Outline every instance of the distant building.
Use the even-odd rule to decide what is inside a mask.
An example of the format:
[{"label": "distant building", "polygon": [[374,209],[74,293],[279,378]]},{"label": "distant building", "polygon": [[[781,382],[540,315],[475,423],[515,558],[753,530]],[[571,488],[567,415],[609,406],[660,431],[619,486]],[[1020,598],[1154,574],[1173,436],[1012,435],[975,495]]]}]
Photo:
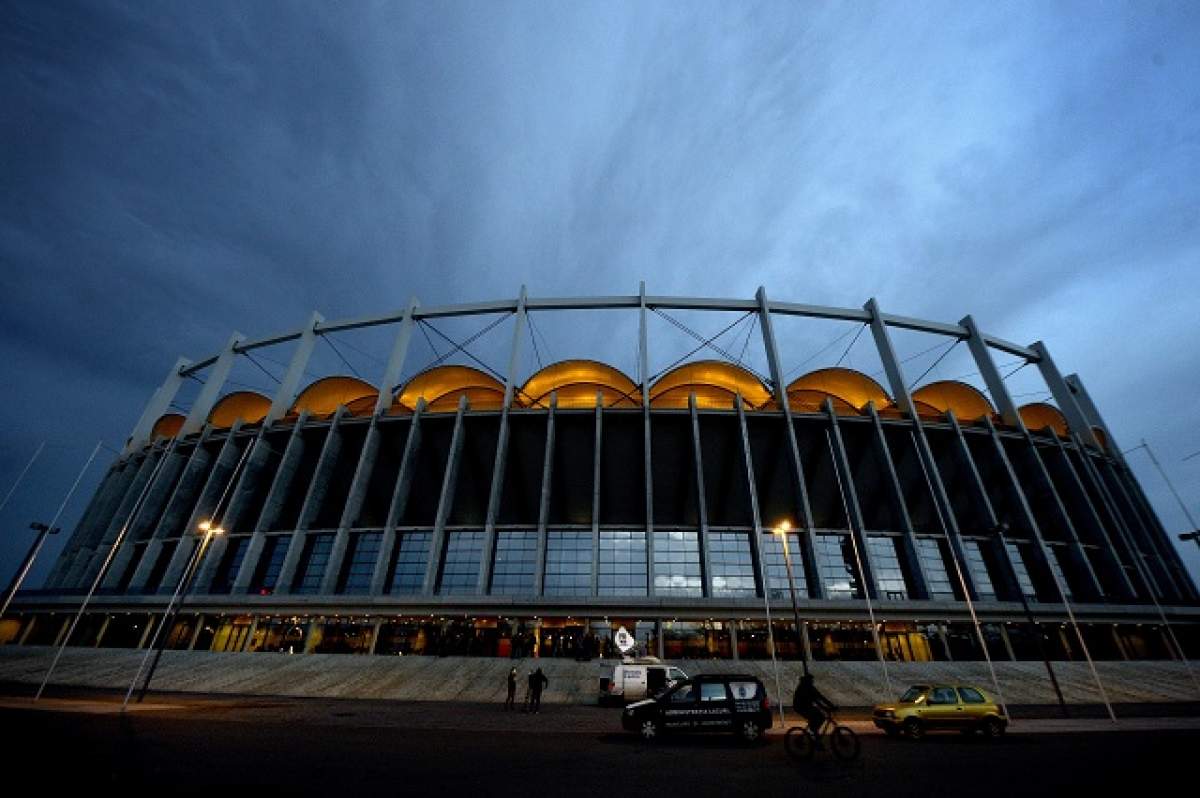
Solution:
[{"label": "distant building", "polygon": [[[894,660],[980,659],[972,607],[993,658],[1040,659],[1022,596],[1054,658],[1082,658],[1080,634],[1095,659],[1170,658],[1178,640],[1194,653],[1200,642],[1200,598],[1161,524],[1078,378],[1061,376],[1043,345],[1018,346],[979,332],[969,317],[951,325],[885,315],[871,301],[861,311],[773,302],[762,292],[754,299],[706,300],[644,296],[516,300],[406,311],[373,319],[328,323],[317,317],[301,329],[255,341],[233,338],[223,351],[195,363],[181,361],[152,399],[122,455],[113,463],[42,589],[22,592],[0,627],[0,640],[28,645],[60,643],[74,609],[107,562],[99,590],[72,644],[144,647],[196,553],[204,522],[224,529],[205,551],[182,613],[169,631],[169,647],[207,650],[554,656],[607,656],[621,626],[635,636],[638,653],[680,657],[765,658],[773,645],[784,658],[867,659],[882,653]],[[440,364],[401,382],[410,343],[422,321],[488,313],[513,315],[512,349],[529,345],[525,319],[583,309],[640,314],[639,371],[648,375],[646,315],[676,311],[749,313],[765,375],[728,360],[686,360],[658,376],[640,381],[602,362],[568,359],[529,373]],[[863,326],[879,353],[883,383],[838,364],[786,379],[774,328],[785,317],[836,319]],[[333,332],[383,324],[396,328],[396,342],[379,384],[333,375],[300,386],[315,341]],[[918,330],[967,344],[989,395],[961,381],[935,381],[910,391],[890,341],[894,328]],[[231,365],[286,343],[294,350],[275,396],[227,388]],[[1015,404],[994,361],[994,351],[1038,368],[1055,403]],[[202,375],[206,385],[182,415],[169,410],[187,376]],[[784,523],[802,624],[794,621],[780,527]]]}]

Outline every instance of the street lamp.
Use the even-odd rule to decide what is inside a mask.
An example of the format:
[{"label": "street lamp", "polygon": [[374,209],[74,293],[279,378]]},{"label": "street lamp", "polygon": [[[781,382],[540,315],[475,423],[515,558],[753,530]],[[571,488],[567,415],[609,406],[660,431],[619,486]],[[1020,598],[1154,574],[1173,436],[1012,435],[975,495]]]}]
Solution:
[{"label": "street lamp", "polygon": [[59,533],[60,529],[40,522],[33,522],[29,524],[30,529],[39,532],[27,553],[20,567],[17,571],[4,597],[3,604],[0,608],[0,616],[3,616],[27,575],[44,542],[47,535]]},{"label": "street lamp", "polygon": [[788,533],[791,527],[789,522],[785,520],[774,529],[772,533],[780,535],[784,556],[787,579],[794,617],[795,630],[797,641],[801,646],[801,653],[803,668],[805,675],[809,675],[809,665],[806,646],[801,638],[803,631],[794,584],[792,567],[788,542]]}]

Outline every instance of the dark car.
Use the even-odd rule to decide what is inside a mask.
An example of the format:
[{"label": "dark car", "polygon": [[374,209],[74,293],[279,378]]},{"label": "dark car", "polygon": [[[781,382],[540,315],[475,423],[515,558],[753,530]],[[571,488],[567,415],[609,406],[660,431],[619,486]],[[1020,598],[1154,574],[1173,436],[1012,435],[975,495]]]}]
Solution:
[{"label": "dark car", "polygon": [[769,700],[764,686],[757,677],[738,674],[708,674],[681,681],[656,697],[630,704],[622,714],[622,726],[629,731],[636,731],[646,740],[655,740],[662,732],[732,732],[748,742],[757,741],[772,724]]}]

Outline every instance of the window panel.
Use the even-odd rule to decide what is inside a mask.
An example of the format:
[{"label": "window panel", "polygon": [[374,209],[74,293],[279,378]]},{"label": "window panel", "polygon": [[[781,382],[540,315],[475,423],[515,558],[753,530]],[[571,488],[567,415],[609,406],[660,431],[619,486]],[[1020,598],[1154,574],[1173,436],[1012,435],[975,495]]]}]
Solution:
[{"label": "window panel", "polygon": [[484,532],[480,531],[468,531],[447,533],[439,594],[467,594],[477,592],[484,537]]},{"label": "window panel", "polygon": [[[770,599],[791,599],[787,578],[787,565],[784,554],[782,535],[772,533],[760,535],[760,546],[766,567],[769,593]],[[792,570],[792,583],[798,598],[807,598],[808,591],[799,534],[790,531],[787,535],[788,558],[790,558]]]},{"label": "window panel", "polygon": [[592,549],[593,541],[592,532],[550,531],[547,538],[547,546],[544,589],[544,594],[548,596],[591,596]]},{"label": "window panel", "polygon": [[656,595],[671,596],[702,596],[702,585],[698,533],[693,531],[654,532],[654,582]]},{"label": "window panel", "polygon": [[419,594],[422,590],[428,565],[431,536],[431,532],[406,532],[398,535],[389,589],[389,593],[395,595],[410,595]]},{"label": "window panel", "polygon": [[867,541],[876,582],[880,597],[886,600],[905,600],[909,595],[896,548],[896,539],[889,537],[869,537]]},{"label": "window panel", "polygon": [[335,536],[331,534],[309,535],[305,543],[305,547],[297,573],[297,579],[292,592],[299,594],[314,594],[318,592],[328,563]]},{"label": "window panel", "polygon": [[917,543],[918,553],[927,579],[930,599],[954,599],[954,593],[939,540],[930,538],[918,538]]},{"label": "window panel", "polygon": [[828,599],[849,599],[862,597],[861,583],[857,576],[857,569],[852,547],[852,542],[848,535],[817,534],[816,539],[816,552],[819,571]]},{"label": "window panel", "polygon": [[382,533],[376,532],[353,534],[350,543],[350,549],[347,554],[340,592],[346,594],[364,594],[369,592],[374,571],[381,547]]},{"label": "window panel", "polygon": [[996,596],[994,586],[989,575],[980,542],[973,540],[966,540],[964,545],[967,567],[980,599],[985,600],[994,600]]},{"label": "window panel", "polygon": [[711,595],[725,597],[752,597],[758,594],[749,534],[734,532],[709,532],[709,561],[712,573],[711,582]]},{"label": "window panel", "polygon": [[602,530],[599,535],[598,594],[602,596],[643,596],[647,594],[647,573],[646,532],[634,530]]},{"label": "window panel", "polygon": [[514,531],[502,530],[497,533],[492,579],[491,593],[498,595],[533,595],[536,591],[537,531]]}]

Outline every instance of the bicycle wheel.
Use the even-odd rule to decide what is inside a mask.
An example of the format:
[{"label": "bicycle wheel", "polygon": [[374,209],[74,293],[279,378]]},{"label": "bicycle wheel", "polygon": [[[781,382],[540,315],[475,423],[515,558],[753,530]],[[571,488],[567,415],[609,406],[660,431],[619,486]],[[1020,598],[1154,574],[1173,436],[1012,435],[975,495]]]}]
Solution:
[{"label": "bicycle wheel", "polygon": [[785,736],[785,748],[789,756],[796,761],[808,761],[812,759],[815,749],[815,739],[810,731],[806,727],[796,726],[789,729]]},{"label": "bicycle wheel", "polygon": [[829,736],[831,749],[836,759],[844,761],[849,761],[857,758],[860,752],[860,742],[855,733],[849,728],[837,725]]}]

